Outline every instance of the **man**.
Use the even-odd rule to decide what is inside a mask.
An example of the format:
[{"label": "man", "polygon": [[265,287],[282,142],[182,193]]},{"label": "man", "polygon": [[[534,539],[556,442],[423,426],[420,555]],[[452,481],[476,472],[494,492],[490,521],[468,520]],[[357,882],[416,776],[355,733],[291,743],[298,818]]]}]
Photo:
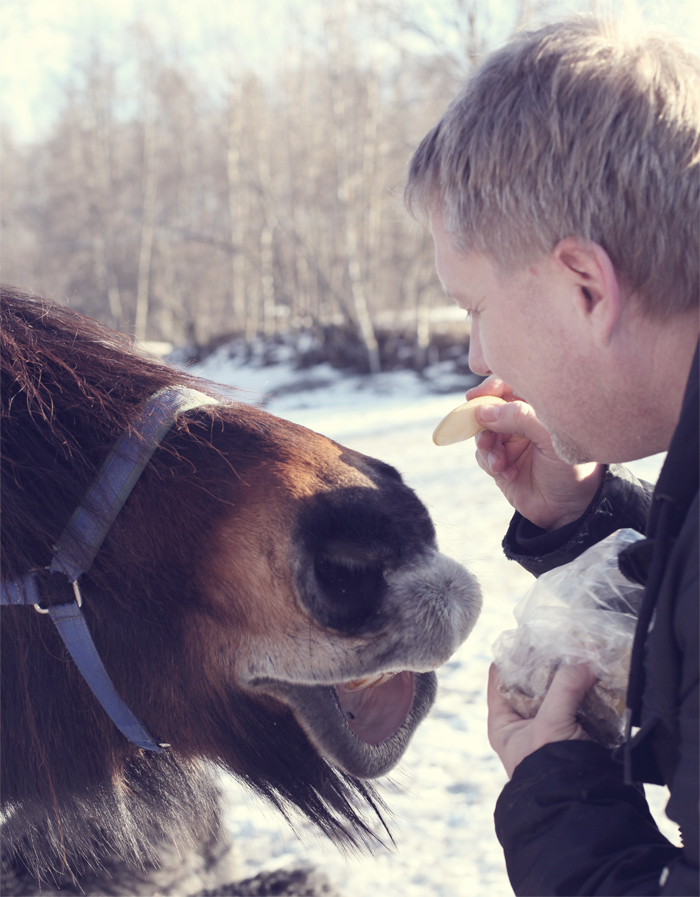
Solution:
[{"label": "man", "polygon": [[[626,33],[593,19],[578,19],[520,35],[487,59],[416,150],[405,191],[409,210],[431,221],[442,286],[471,315],[470,365],[487,379],[467,395],[496,394],[509,400],[505,406],[482,408],[477,415],[488,429],[477,437],[477,460],[517,510],[504,541],[505,552],[536,575],[571,560],[616,529],[631,526],[648,536],[620,556],[622,572],[646,586],[633,652],[628,702],[633,715],[626,745],[615,754],[586,737],[575,713],[594,677],[585,665],[561,667],[535,719],[522,719],[496,691],[497,672],[491,668],[489,686],[489,736],[510,777],[495,810],[496,827],[516,894],[698,894],[698,314],[700,246],[700,68],[696,59],[663,39]],[[666,814],[680,826],[683,848],[675,847],[658,832],[638,782],[667,784],[671,795]],[[619,464],[669,449],[655,492]]]}]

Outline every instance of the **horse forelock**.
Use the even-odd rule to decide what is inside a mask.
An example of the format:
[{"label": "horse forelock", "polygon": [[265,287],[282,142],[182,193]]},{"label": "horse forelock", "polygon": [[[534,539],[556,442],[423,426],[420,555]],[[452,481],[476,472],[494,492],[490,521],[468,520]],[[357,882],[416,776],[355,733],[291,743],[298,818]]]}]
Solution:
[{"label": "horse forelock", "polygon": [[14,576],[33,566],[46,564],[47,554],[117,437],[127,429],[141,403],[163,386],[192,385],[198,381],[173,368],[150,361],[133,351],[127,338],[55,302],[3,287],[0,294],[0,356],[4,518],[11,523],[3,528],[3,576]]}]

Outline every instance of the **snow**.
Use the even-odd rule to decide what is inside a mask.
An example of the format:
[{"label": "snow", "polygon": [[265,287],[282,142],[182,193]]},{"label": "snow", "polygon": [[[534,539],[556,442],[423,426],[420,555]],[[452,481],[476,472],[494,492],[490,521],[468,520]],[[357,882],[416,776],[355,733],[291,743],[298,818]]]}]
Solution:
[{"label": "snow", "polygon": [[[227,825],[238,848],[240,878],[285,866],[311,864],[321,869],[342,893],[356,897],[372,897],[379,893],[415,897],[455,897],[461,893],[502,897],[512,894],[492,819],[495,802],[507,778],[487,739],[485,687],[492,645],[501,631],[513,627],[512,609],[533,580],[529,574],[503,557],[500,544],[512,510],[490,479],[478,468],[470,445],[438,448],[431,443],[432,429],[445,413],[464,400],[464,390],[472,384],[464,378],[460,387],[449,369],[434,368],[426,379],[407,371],[383,374],[374,378],[345,375],[326,366],[295,372],[289,363],[266,367],[243,365],[223,349],[191,372],[247,390],[246,399],[263,405],[273,413],[323,433],[352,448],[394,464],[431,511],[442,551],[467,566],[481,580],[485,606],[473,634],[439,672],[439,694],[432,712],[419,729],[400,765],[378,783],[389,809],[394,845],[376,849],[372,856],[344,856],[309,824],[299,823],[296,836],[279,815],[231,778],[224,781]],[[664,833],[678,843],[676,828],[663,816],[666,789],[650,788],[652,809]],[[655,482],[664,456],[656,456],[630,465],[637,475]]]}]

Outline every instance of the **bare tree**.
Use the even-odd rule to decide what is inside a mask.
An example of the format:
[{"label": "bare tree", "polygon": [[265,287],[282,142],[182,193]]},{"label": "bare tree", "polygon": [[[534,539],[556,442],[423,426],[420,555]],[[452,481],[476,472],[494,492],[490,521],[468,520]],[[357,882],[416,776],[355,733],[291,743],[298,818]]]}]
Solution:
[{"label": "bare tree", "polygon": [[199,81],[174,50],[164,47],[140,25],[128,31],[129,58],[109,60],[98,45],[91,46],[68,83],[51,135],[34,146],[18,148],[4,135],[16,176],[3,180],[3,226],[10,237],[3,259],[4,277],[65,297],[76,306],[140,337],[208,344],[236,334],[246,340],[277,337],[281,330],[312,328],[320,341],[341,332],[371,371],[380,371],[384,321],[392,320],[416,346],[416,364],[423,364],[430,335],[426,302],[436,284],[429,241],[417,230],[406,227],[400,202],[401,186],[412,150],[455,92],[456,84],[483,51],[487,7],[476,0],[437,0],[430,26],[400,0],[340,0],[323,6],[324,24],[317,31],[299,32],[277,69],[268,65],[264,78],[244,68],[231,48],[227,86],[221,97]]},{"label": "bare tree", "polygon": [[234,323],[237,328],[244,329],[246,317],[246,260],[243,249],[247,209],[248,191],[243,179],[241,154],[243,137],[244,112],[243,107],[243,82],[241,77],[230,76],[229,105],[229,119],[227,153],[227,185],[230,222],[230,237],[233,250],[231,257],[231,305]]},{"label": "bare tree", "polygon": [[134,329],[136,337],[142,340],[146,338],[148,320],[151,261],[155,228],[156,204],[156,127],[151,103],[147,102],[143,122],[143,189],[142,222],[139,259],[138,265],[135,321]]},{"label": "bare tree", "polygon": [[100,292],[107,294],[111,318],[118,329],[124,325],[124,316],[117,278],[108,254],[108,245],[114,232],[112,200],[111,143],[111,126],[114,98],[114,67],[103,62],[96,46],[85,73],[87,98],[86,113],[86,140],[83,150],[86,154],[85,167],[88,201],[94,222],[93,245],[95,271]]},{"label": "bare tree", "polygon": [[356,191],[359,171],[353,169],[350,143],[351,113],[348,92],[348,74],[347,47],[341,36],[344,31],[344,8],[338,3],[335,7],[336,15],[328,20],[326,26],[331,94],[332,94],[335,155],[337,178],[337,194],[343,234],[345,257],[355,319],[367,352],[370,371],[377,374],[381,368],[377,340],[367,301],[364,277],[362,269],[360,238],[357,220]]}]

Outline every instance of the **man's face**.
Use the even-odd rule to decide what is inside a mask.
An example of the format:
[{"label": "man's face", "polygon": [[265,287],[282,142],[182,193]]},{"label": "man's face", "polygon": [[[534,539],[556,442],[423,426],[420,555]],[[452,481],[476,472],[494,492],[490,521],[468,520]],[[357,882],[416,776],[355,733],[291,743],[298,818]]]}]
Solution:
[{"label": "man's face", "polygon": [[546,256],[512,273],[502,275],[482,253],[457,251],[440,215],[435,215],[432,226],[436,249],[437,271],[446,293],[471,315],[470,360],[471,370],[480,375],[495,374],[507,383],[518,396],[532,405],[540,420],[550,431],[557,454],[572,464],[593,460],[588,438],[596,410],[587,399],[591,392],[583,388],[591,365],[587,344],[579,338],[577,317],[573,312],[570,281],[556,264]]}]

